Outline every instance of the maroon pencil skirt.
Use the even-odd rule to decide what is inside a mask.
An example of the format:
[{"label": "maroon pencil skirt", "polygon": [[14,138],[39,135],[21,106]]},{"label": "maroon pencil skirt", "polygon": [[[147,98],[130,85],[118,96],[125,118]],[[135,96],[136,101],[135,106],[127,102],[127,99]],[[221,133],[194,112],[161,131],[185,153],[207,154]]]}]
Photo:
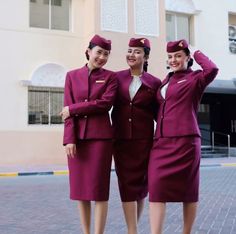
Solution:
[{"label": "maroon pencil skirt", "polygon": [[120,195],[122,202],[126,202],[137,201],[142,199],[146,197],[148,192],[147,181],[147,172],[149,157],[150,152],[152,144],[152,140],[116,140],[114,147],[114,154],[115,168],[118,179],[118,183],[119,187]]},{"label": "maroon pencil skirt", "polygon": [[110,176],[111,169],[112,153],[112,140],[81,140],[77,145],[77,152],[76,157],[72,158],[68,158],[69,177],[70,189],[70,197],[72,200],[91,201],[107,201],[109,198]]},{"label": "maroon pencil skirt", "polygon": [[149,180],[148,184],[149,194],[149,202],[197,202],[199,193],[199,177],[200,155],[200,150],[201,142],[200,137],[192,136],[186,136],[184,137],[162,138],[155,140],[151,151],[149,164],[148,171],[148,176]]}]

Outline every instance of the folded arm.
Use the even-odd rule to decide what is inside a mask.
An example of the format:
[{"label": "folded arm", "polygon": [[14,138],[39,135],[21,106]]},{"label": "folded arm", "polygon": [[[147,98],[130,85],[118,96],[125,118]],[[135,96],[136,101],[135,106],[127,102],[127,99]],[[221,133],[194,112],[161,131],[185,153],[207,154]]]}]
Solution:
[{"label": "folded arm", "polygon": [[107,85],[106,90],[101,97],[101,98],[89,101],[77,103],[75,103],[68,105],[69,107],[69,113],[71,116],[76,115],[88,115],[93,114],[106,112],[110,110],[114,102],[117,88],[117,80],[115,74],[113,74],[113,75],[109,80]]}]

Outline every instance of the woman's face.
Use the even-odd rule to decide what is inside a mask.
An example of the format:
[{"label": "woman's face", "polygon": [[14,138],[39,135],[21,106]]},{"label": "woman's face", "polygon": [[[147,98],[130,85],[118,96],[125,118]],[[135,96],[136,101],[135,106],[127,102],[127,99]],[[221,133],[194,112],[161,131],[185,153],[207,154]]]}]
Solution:
[{"label": "woman's face", "polygon": [[179,50],[181,51],[171,52],[173,53],[168,53],[168,58],[167,62],[170,68],[173,72],[185,70],[187,69],[188,62],[190,58],[190,56],[187,56],[183,50]]},{"label": "woman's face", "polygon": [[89,60],[88,63],[89,67],[93,69],[100,68],[104,66],[107,63],[110,52],[110,51],[104,49],[99,46],[96,46],[91,49],[88,49]]},{"label": "woman's face", "polygon": [[142,68],[144,63],[147,59],[145,55],[144,50],[142,47],[129,47],[126,55],[126,59],[127,63],[130,67],[134,69],[135,68]]}]

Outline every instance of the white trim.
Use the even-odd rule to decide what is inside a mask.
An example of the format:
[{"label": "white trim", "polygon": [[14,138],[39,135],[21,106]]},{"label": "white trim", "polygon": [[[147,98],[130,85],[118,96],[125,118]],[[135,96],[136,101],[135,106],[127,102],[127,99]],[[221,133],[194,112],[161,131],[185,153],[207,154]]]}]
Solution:
[{"label": "white trim", "polygon": [[[67,70],[62,66],[56,63],[44,63],[33,70],[30,76],[30,80],[20,80],[20,84],[23,86],[47,87],[52,88],[62,88],[64,87],[66,72]],[[47,70],[51,70],[48,74]]]},{"label": "white trim", "polygon": [[25,87],[31,86],[32,84],[31,80],[20,80],[20,84]]},{"label": "white trim", "polygon": [[197,14],[201,11],[200,10],[196,8],[193,0],[165,0],[165,7],[166,11],[176,12],[180,13],[191,14]]},{"label": "white trim", "polygon": [[52,22],[52,18],[51,20],[52,14],[51,10],[52,12],[51,0],[49,0],[49,30],[53,29],[52,28],[52,24],[51,26]]}]

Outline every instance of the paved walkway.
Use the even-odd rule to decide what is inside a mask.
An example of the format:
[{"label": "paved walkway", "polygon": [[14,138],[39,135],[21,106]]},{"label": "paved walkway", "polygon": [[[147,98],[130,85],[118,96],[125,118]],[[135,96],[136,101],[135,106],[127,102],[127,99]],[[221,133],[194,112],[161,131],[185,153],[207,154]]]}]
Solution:
[{"label": "paved walkway", "polygon": [[[0,176],[5,176],[32,175],[36,175],[57,174],[68,174],[68,170],[67,165],[57,165],[53,164],[53,165],[12,165],[3,166],[5,165],[0,165]],[[236,166],[236,157],[229,157],[227,158],[202,158],[201,161],[201,167],[208,167],[212,166],[214,167],[225,166],[232,167]],[[114,170],[114,165],[112,165],[112,170]]]},{"label": "paved walkway", "polygon": [[[40,176],[27,176],[5,177],[0,177],[0,234],[81,234],[77,209],[76,202],[70,201],[68,197],[68,175],[63,175],[57,176],[44,175]],[[236,167],[216,166],[201,166],[200,202],[197,219],[192,234],[236,234]],[[108,219],[105,234],[126,234],[125,226],[118,192],[116,175],[113,171],[112,173]],[[181,204],[172,203],[167,205],[167,216],[164,229],[164,234],[181,234],[182,214]],[[149,234],[148,209],[148,203],[147,203],[139,225],[139,234]],[[59,167],[54,169],[64,169]]]}]

